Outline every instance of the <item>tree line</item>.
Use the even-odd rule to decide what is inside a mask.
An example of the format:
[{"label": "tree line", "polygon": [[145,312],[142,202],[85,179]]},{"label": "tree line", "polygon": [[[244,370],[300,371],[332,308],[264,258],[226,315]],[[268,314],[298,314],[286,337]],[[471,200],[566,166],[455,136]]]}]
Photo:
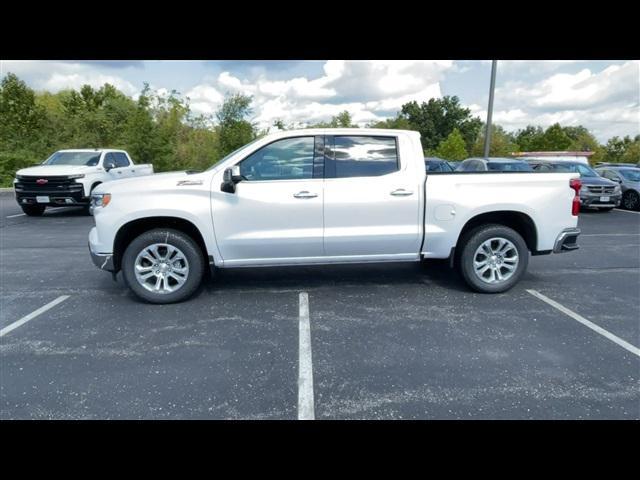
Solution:
[{"label": "tree line", "polygon": [[[16,170],[40,163],[55,151],[67,148],[117,148],[127,150],[137,163],[153,163],[155,171],[206,169],[237,148],[267,133],[251,121],[253,98],[239,94],[226,96],[222,105],[214,115],[197,115],[190,109],[189,100],[175,91],[162,95],[145,85],[136,101],[108,83],[97,89],[88,85],[55,93],[34,91],[15,75],[9,72],[0,83],[0,186],[10,186]],[[425,155],[457,160],[483,154],[484,124],[459,102],[454,95],[421,103],[411,102],[403,105],[395,117],[368,125],[375,128],[409,129],[420,131]],[[584,126],[564,127],[556,124],[544,129],[538,126],[529,126],[515,132],[508,132],[498,125],[493,125],[490,156],[507,156],[516,151],[562,150],[591,150],[596,152],[591,161],[637,161],[640,156],[640,137],[614,137],[602,146]],[[302,127],[354,127],[351,114],[345,110],[327,122],[305,125]],[[295,128],[277,119],[273,125],[281,130]]]}]

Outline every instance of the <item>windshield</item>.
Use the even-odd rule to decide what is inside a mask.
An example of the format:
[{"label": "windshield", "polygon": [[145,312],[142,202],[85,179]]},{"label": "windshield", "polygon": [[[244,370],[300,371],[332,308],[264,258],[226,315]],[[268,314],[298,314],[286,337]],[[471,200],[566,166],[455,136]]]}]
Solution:
[{"label": "windshield", "polygon": [[449,165],[449,164],[445,162],[431,161],[425,161],[426,167],[428,172],[452,172],[453,170]]},{"label": "windshield", "polygon": [[553,170],[560,172],[566,172],[579,173],[581,177],[599,177],[600,175],[594,170],[587,166],[582,164],[570,163],[564,163],[562,164],[553,164]]},{"label": "windshield", "polygon": [[42,165],[65,165],[88,166],[94,166],[98,165],[101,153],[102,152],[56,152],[47,159]]},{"label": "windshield", "polygon": [[532,171],[531,167],[527,163],[521,162],[515,162],[511,163],[505,162],[488,162],[487,165],[488,170],[493,171]]},{"label": "windshield", "polygon": [[625,179],[626,179],[633,182],[640,182],[640,169],[622,169],[618,171]]},{"label": "windshield", "polygon": [[255,143],[259,141],[261,138],[257,138],[251,142],[235,150],[216,162],[210,167],[206,170],[208,171],[212,169],[218,164],[225,161],[236,154],[245,149],[251,146]]}]

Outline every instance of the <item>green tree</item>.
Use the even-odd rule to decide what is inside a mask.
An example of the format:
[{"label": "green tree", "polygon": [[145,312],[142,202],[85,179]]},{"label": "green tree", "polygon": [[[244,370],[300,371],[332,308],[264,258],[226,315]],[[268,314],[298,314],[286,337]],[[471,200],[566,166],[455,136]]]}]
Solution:
[{"label": "green tree", "polygon": [[346,110],[341,112],[337,115],[332,117],[330,121],[326,122],[319,122],[314,124],[310,124],[307,128],[357,128],[357,125],[352,124],[352,117],[350,113]]},{"label": "green tree", "polygon": [[557,122],[546,129],[542,137],[541,142],[542,150],[549,151],[567,151],[572,144],[572,140]]},{"label": "green tree", "polygon": [[44,123],[44,109],[36,103],[34,91],[28,87],[25,83],[12,73],[8,73],[0,83],[0,151],[23,149],[29,147],[38,138],[38,132]]},{"label": "green tree", "polygon": [[[499,125],[493,124],[489,152],[489,157],[510,157],[512,153],[519,151],[520,149],[515,140],[516,136],[510,133],[505,131],[503,127]],[[485,129],[483,125],[482,132],[478,137],[471,151],[472,156],[482,157],[484,154],[484,147]]]},{"label": "green tree", "polygon": [[150,107],[150,90],[148,84],[145,84],[144,88],[138,98],[137,105],[135,110],[128,120],[127,125],[127,134],[125,139],[127,150],[136,162],[143,163],[153,163],[155,171],[161,171],[166,167],[162,163],[158,164],[158,159],[161,155],[162,151],[162,147],[160,144],[157,125],[154,121]]},{"label": "green tree", "polygon": [[251,106],[252,97],[239,94],[226,97],[222,105],[216,114],[216,117],[219,123],[216,129],[219,141],[219,155],[222,157],[244,145],[256,138],[256,127],[246,119],[252,112]]},{"label": "green tree", "polygon": [[543,143],[542,139],[544,134],[543,128],[539,126],[528,125],[526,128],[516,131],[514,140],[522,151],[539,151],[543,149]]},{"label": "green tree", "polygon": [[440,99],[432,99],[419,105],[416,101],[402,105],[401,115],[406,118],[413,128],[421,133],[421,139],[424,150],[434,150],[457,127],[465,142],[466,148],[470,149],[477,137],[482,123],[480,119],[472,116],[470,110],[461,106],[457,96],[446,96]]},{"label": "green tree", "polygon": [[414,129],[408,119],[400,115],[398,115],[395,117],[384,120],[372,123],[367,126],[370,128],[391,129],[410,130]]},{"label": "green tree", "polygon": [[434,152],[435,156],[448,160],[462,160],[468,157],[464,139],[458,129],[456,127],[437,147]]},{"label": "green tree", "polygon": [[628,144],[624,152],[621,157],[621,162],[630,163],[635,163],[637,164],[640,160],[640,136],[639,134],[632,142]]},{"label": "green tree", "polygon": [[610,138],[604,147],[605,151],[605,161],[610,162],[627,162],[636,163],[640,159],[637,155],[638,149],[638,144],[640,144],[640,134],[633,139],[629,135],[622,138],[615,136]]}]

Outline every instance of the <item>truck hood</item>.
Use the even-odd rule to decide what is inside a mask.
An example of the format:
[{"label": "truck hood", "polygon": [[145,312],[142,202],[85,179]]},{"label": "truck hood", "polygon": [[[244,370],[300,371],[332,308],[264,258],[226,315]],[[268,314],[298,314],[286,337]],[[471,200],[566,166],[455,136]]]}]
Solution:
[{"label": "truck hood", "polygon": [[599,186],[613,186],[618,185],[617,183],[605,178],[601,177],[580,177],[582,185]]},{"label": "truck hood", "polygon": [[103,171],[98,167],[94,166],[60,165],[40,165],[38,166],[30,167],[19,170],[15,173],[18,175],[33,176],[60,176],[78,174],[85,174]]},{"label": "truck hood", "polygon": [[188,174],[183,170],[178,172],[169,172],[159,173],[137,177],[121,179],[114,181],[106,182],[96,187],[95,192],[98,193],[139,192],[147,190],[160,190],[175,189],[179,181],[185,181],[202,182],[202,186],[208,187],[204,172]]}]

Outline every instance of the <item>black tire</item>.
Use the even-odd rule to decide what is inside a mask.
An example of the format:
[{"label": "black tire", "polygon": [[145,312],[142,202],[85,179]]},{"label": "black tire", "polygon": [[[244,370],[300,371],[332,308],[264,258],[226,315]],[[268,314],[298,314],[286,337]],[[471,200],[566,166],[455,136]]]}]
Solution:
[{"label": "black tire", "polygon": [[[457,266],[466,283],[473,289],[482,293],[498,293],[506,291],[513,287],[520,279],[526,270],[528,264],[529,252],[526,243],[520,234],[511,228],[502,225],[494,224],[488,224],[474,229],[464,236],[461,242],[460,248],[461,252],[458,258]],[[514,272],[510,277],[503,281],[498,283],[488,283],[480,279],[474,270],[474,256],[477,250],[483,243],[492,238],[502,238],[511,242],[515,248],[518,256],[518,262]]]},{"label": "black tire", "polygon": [[42,216],[46,208],[46,206],[42,205],[21,205],[21,207],[24,213],[28,216]]},{"label": "black tire", "polygon": [[633,210],[637,211],[640,210],[640,195],[638,192],[631,190],[627,190],[623,196],[622,201],[622,207],[628,210]]},{"label": "black tire", "polygon": [[[128,286],[138,297],[150,303],[159,304],[175,303],[185,300],[194,294],[201,284],[205,270],[205,263],[203,253],[198,245],[189,235],[177,230],[163,228],[151,230],[142,234],[133,240],[126,249],[122,259],[122,272]],[[157,243],[170,245],[179,249],[184,255],[188,262],[188,272],[186,282],[175,291],[170,293],[155,293],[148,290],[138,282],[134,271],[136,258],[143,249]]]}]

